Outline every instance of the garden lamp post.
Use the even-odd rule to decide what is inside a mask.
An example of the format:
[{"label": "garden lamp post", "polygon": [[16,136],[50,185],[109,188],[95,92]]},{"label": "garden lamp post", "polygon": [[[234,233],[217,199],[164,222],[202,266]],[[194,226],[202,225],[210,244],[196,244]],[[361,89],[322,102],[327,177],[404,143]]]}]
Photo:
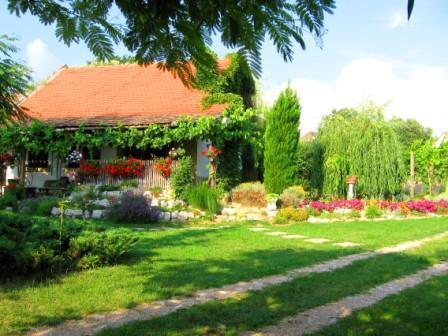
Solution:
[{"label": "garden lamp post", "polygon": [[346,182],[348,186],[347,198],[348,200],[352,199],[356,197],[356,190],[355,188],[358,177],[356,176],[349,176],[348,178],[347,176]]}]

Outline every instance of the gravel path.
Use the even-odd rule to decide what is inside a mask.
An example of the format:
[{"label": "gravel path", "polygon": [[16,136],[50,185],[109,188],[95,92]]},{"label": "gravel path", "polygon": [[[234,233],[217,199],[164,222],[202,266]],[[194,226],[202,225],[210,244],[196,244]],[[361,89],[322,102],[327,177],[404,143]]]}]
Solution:
[{"label": "gravel path", "polygon": [[383,254],[399,252],[420,246],[424,243],[448,237],[448,231],[437,235],[414,241],[410,241],[393,246],[346,256],[309,266],[291,270],[284,274],[280,275],[275,275],[236,283],[217,288],[212,288],[195,292],[189,297],[172,298],[173,299],[141,304],[132,309],[124,309],[112,312],[101,314],[92,314],[80,320],[70,320],[54,327],[45,327],[31,330],[27,335],[38,336],[70,336],[93,335],[106,328],[115,328],[133,321],[144,320],[148,320],[170,314],[180,309],[185,309],[195,305],[205,303],[214,300],[221,300],[233,297],[244,292],[261,290],[269,286],[288,282],[300,276],[312,273],[317,273],[328,272],[345,267],[356,261],[366,259]]},{"label": "gravel path", "polygon": [[385,283],[373,288],[366,293],[347,297],[335,302],[316,307],[286,318],[282,320],[276,325],[269,326],[262,329],[258,332],[248,332],[241,334],[245,336],[299,336],[317,332],[326,327],[336,323],[339,320],[352,314],[353,311],[359,310],[375,304],[385,298],[399,293],[408,288],[414,287],[435,276],[443,275],[448,273],[448,262],[437,264],[436,265],[408,276]]}]

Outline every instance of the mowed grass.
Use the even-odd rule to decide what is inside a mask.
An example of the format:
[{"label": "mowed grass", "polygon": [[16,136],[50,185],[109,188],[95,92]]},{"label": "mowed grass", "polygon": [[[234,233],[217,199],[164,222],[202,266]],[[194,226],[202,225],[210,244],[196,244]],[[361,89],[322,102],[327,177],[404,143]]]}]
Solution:
[{"label": "mowed grass", "polygon": [[312,237],[320,237],[329,239],[336,242],[348,241],[363,244],[363,247],[370,249],[393,245],[404,241],[421,239],[427,236],[441,232],[447,228],[448,221],[448,217],[436,217],[434,218],[395,220],[339,222],[333,223],[306,223],[282,226],[273,226],[266,223],[265,227],[279,231],[283,231],[292,234],[299,234]]},{"label": "mowed grass", "polygon": [[82,272],[76,272],[46,280],[16,279],[0,285],[0,335],[19,333],[34,327],[57,324],[67,319],[81,318],[89,313],[109,311],[179,295],[187,295],[200,289],[214,287],[283,272],[290,269],[308,265],[362,251],[367,246],[385,246],[412,239],[418,239],[448,230],[448,219],[439,218],[411,221],[404,221],[321,224],[299,224],[285,227],[267,226],[273,230],[296,231],[311,237],[326,237],[335,241],[351,241],[365,244],[359,248],[342,249],[328,244],[317,245],[298,240],[289,240],[248,230],[249,223],[235,224],[231,227],[218,230],[193,230],[149,231],[139,232],[141,239],[129,258],[118,265]]},{"label": "mowed grass", "polygon": [[[448,238],[440,241],[429,243],[420,248],[400,253],[380,256],[356,262],[349,266],[332,272],[306,275],[284,284],[269,287],[259,292],[250,292],[228,300],[211,302],[176,312],[168,316],[147,321],[133,322],[120,328],[106,330],[99,334],[103,336],[134,335],[144,336],[153,335],[175,336],[188,335],[237,335],[245,331],[254,331],[268,325],[274,325],[284,318],[315,307],[341,299],[347,296],[358,294],[378,285],[416,272],[448,258]],[[378,323],[374,326],[379,332],[374,335],[396,335],[390,332],[387,325],[392,324],[397,335],[419,335],[419,331],[412,334],[412,330],[420,331],[428,326],[432,318],[431,309],[431,298],[437,298],[435,302],[432,334],[427,330],[426,335],[446,335],[446,315],[447,281],[435,279],[424,288],[429,292],[422,309],[429,308],[428,312],[423,313],[419,319],[413,322],[413,317],[418,314],[420,295],[409,296],[405,299],[389,299],[393,303],[402,307],[395,307],[400,316],[396,315],[397,320],[383,323],[377,313],[384,310],[368,310],[368,316]],[[350,319],[336,328],[328,330],[324,335],[371,335],[369,327],[362,324],[363,318],[354,320]],[[409,316],[406,315],[407,299],[415,301],[410,304],[412,311]],[[400,330],[400,319],[409,323],[405,330]],[[383,317],[392,317],[386,313]]]},{"label": "mowed grass", "polygon": [[396,336],[409,336],[414,335],[425,336],[448,335],[448,276],[439,276],[427,281],[427,282],[414,288],[409,289],[398,295],[386,299],[372,307],[356,312],[351,316],[344,319],[335,325],[331,326],[316,334],[324,336],[347,336],[368,335],[377,336],[381,335]]}]

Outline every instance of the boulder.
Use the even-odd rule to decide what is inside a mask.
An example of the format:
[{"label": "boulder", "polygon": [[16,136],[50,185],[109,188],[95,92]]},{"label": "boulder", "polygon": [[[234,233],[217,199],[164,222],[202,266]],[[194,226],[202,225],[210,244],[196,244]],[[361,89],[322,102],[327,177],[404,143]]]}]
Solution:
[{"label": "boulder", "polygon": [[236,215],[237,211],[236,209],[232,208],[223,208],[221,212],[223,216],[224,215],[228,216],[232,216]]},{"label": "boulder", "polygon": [[104,214],[104,210],[100,210],[96,209],[98,210],[93,210],[91,215],[92,219],[97,219],[102,218]]},{"label": "boulder", "polygon": [[85,219],[89,219],[91,214],[90,213],[88,210],[85,210],[83,216]]},{"label": "boulder", "polygon": [[60,208],[56,207],[53,207],[51,210],[51,215],[54,216],[59,216],[61,212],[60,213]]},{"label": "boulder", "polygon": [[106,207],[104,208],[106,208],[110,206],[110,201],[107,199],[98,199],[100,200],[96,200],[91,203],[98,206]]},{"label": "boulder", "polygon": [[276,202],[272,202],[274,203],[269,203],[267,206],[267,210],[270,211],[278,210],[277,209],[277,207]]},{"label": "boulder", "polygon": [[72,215],[70,216],[75,217],[83,217],[83,210],[79,209],[72,209],[74,210],[70,210],[72,211]]}]

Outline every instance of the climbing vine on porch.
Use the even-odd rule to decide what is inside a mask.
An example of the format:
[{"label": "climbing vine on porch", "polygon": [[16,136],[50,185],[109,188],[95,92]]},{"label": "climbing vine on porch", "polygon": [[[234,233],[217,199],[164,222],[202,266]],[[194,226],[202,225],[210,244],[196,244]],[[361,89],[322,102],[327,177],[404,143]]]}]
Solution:
[{"label": "climbing vine on porch", "polygon": [[15,124],[10,127],[0,129],[0,152],[9,151],[19,153],[26,151],[36,153],[51,152],[62,159],[75,147],[84,147],[90,150],[106,146],[110,146],[119,148],[134,147],[141,149],[149,147],[159,149],[174,143],[180,144],[195,139],[209,139],[219,147],[230,140],[239,140],[243,142],[248,142],[258,137],[253,126],[253,121],[257,113],[255,109],[249,107],[249,96],[255,92],[255,85],[247,66],[237,54],[228,55],[231,62],[227,69],[220,72],[217,68],[215,74],[205,73],[199,68],[194,86],[202,89],[210,94],[203,101],[203,108],[216,104],[227,104],[226,110],[219,117],[203,116],[198,118],[184,117],[171,124],[152,124],[145,127],[132,127],[103,125],[94,129],[86,127],[82,125],[74,131],[68,131],[36,120]]}]

